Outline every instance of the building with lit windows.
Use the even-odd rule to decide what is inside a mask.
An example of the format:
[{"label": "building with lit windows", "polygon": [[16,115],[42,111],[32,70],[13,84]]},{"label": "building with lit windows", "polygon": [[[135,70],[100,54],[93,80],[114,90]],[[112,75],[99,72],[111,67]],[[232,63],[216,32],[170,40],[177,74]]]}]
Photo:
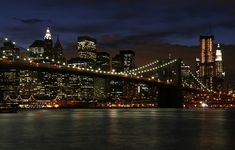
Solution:
[{"label": "building with lit windows", "polygon": [[123,65],[122,67],[123,62],[122,64],[122,59],[120,54],[115,55],[112,59],[112,63],[111,61],[112,67],[111,65],[112,70],[115,70],[117,72],[122,72],[123,70]]},{"label": "building with lit windows", "polygon": [[225,76],[224,68],[223,66],[222,51],[220,48],[220,44],[217,44],[217,47],[215,55],[215,72],[214,87],[215,87],[214,89],[218,90],[222,90],[224,80]]},{"label": "building with lit windows", "polygon": [[122,66],[123,70],[121,71],[129,71],[135,68],[135,55],[134,51],[130,50],[121,50],[120,53],[121,60],[122,62]]},{"label": "building with lit windows", "polygon": [[[16,69],[18,68],[12,69],[10,69],[0,68],[0,91],[4,99],[5,98],[9,96],[12,98],[16,97],[19,93],[19,85],[20,81],[19,74],[20,74],[19,70]],[[0,60],[3,61],[9,61],[18,60],[19,58],[19,51],[20,49],[16,47],[15,42],[13,42],[7,38],[5,38],[0,48]]]},{"label": "building with lit windows", "polygon": [[200,63],[197,62],[197,66],[199,66],[199,77],[208,88],[212,90],[220,90],[222,89],[222,85],[225,74],[223,68],[222,55],[222,51],[218,48],[220,48],[220,45],[217,45],[217,49],[215,50],[214,46],[215,46],[214,40],[214,36],[200,36]]},{"label": "building with lit windows", "polygon": [[43,55],[44,53],[44,58],[49,58],[50,60],[54,58],[54,57],[53,42],[51,34],[50,29],[51,28],[47,27],[46,32],[44,38],[44,51]]},{"label": "building with lit windows", "polygon": [[89,60],[89,61],[94,64],[91,64],[88,66],[91,67],[95,66],[96,58],[96,41],[95,39],[88,36],[80,36],[79,38],[78,36],[77,47],[77,55],[78,53],[77,57],[81,59]]},{"label": "building with lit windows", "polygon": [[[77,57],[73,58],[68,61],[68,65],[76,67],[93,68],[97,67],[96,66],[96,41],[95,39],[88,36],[79,36],[77,40]],[[72,87],[74,91],[76,87],[77,89],[78,87],[76,95],[71,95],[71,97],[78,97],[78,99],[85,100],[90,101],[88,100],[92,100],[95,98],[94,91],[94,78],[85,76],[74,76],[71,80],[70,82],[75,86]],[[80,83],[77,85],[73,84],[75,83]]]},{"label": "building with lit windows", "polygon": [[220,44],[217,44],[217,46],[215,58],[215,76],[218,77],[224,77],[225,75],[223,65],[222,54],[222,50],[220,48]]},{"label": "building with lit windows", "polygon": [[196,58],[196,72],[195,70],[197,78],[201,77],[200,76],[200,59],[198,58]]},{"label": "building with lit windows", "polygon": [[97,52],[96,55],[97,55],[96,58],[97,56],[96,61],[96,68],[100,69],[101,70],[107,71],[111,70],[110,59],[110,54],[106,52]]},{"label": "building with lit windows", "polygon": [[[137,85],[136,85],[133,83],[127,83],[123,81],[115,80],[111,80],[110,83],[110,87],[111,96],[114,98],[120,98],[131,99],[137,96]],[[135,68],[135,55],[134,51],[130,50],[121,50],[119,54],[112,58],[112,70],[114,70],[118,72],[126,72],[131,70]]]},{"label": "building with lit windows", "polygon": [[[65,88],[65,80],[66,76],[62,74],[55,73],[41,72],[25,70],[21,70],[23,71],[20,71],[20,92],[19,90],[20,95],[25,97],[29,97],[32,95],[37,98],[42,99],[53,99],[58,96],[59,98],[63,98],[67,96],[66,95],[64,88]],[[27,57],[32,61],[41,63],[62,64],[65,60],[63,54],[63,48],[60,42],[58,36],[54,46],[53,44],[52,37],[49,26],[46,30],[45,37],[44,35],[44,40],[36,40],[31,44],[27,50]]]},{"label": "building with lit windows", "polygon": [[57,35],[57,39],[54,45],[53,44],[52,36],[49,28],[48,26],[45,34],[44,39],[45,40],[36,40],[31,44],[27,50],[27,54],[30,59],[35,62],[43,62],[57,64],[62,64],[62,62],[65,62],[65,58],[63,54],[63,48],[58,36]]},{"label": "building with lit windows", "polygon": [[199,75],[204,84],[210,89],[212,90],[213,88],[213,81],[215,65],[214,56],[214,36],[200,36],[200,56],[201,54],[200,61],[200,71]]},{"label": "building with lit windows", "polygon": [[[107,99],[110,97],[110,87],[109,85],[110,79],[104,78],[95,77],[94,80],[94,93],[97,100],[102,101],[106,100]],[[111,70],[110,59],[110,54],[106,52],[97,52],[96,64],[96,68],[99,70],[105,71],[109,71]]]},{"label": "building with lit windows", "polygon": [[[118,99],[122,97],[123,95],[123,88],[124,82],[117,79],[115,80],[111,80],[110,83],[110,94],[113,99]],[[111,61],[112,67],[111,65],[112,70],[116,71],[117,72],[123,72],[122,59],[120,54],[115,55],[112,59],[112,63]]]},{"label": "building with lit windows", "polygon": [[13,42],[7,38],[6,37],[1,48],[0,49],[0,59],[3,60],[15,60],[19,59],[19,48],[16,47],[15,42]]},{"label": "building with lit windows", "polygon": [[32,61],[37,62],[43,62],[44,58],[43,56],[44,54],[44,41],[40,40],[35,40],[29,47],[27,50],[28,52],[28,56]]}]

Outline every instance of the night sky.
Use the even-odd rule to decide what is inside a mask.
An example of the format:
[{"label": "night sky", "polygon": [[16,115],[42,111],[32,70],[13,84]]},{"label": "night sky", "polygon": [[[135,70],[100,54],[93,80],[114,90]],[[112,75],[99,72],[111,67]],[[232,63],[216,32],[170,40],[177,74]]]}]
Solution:
[{"label": "night sky", "polygon": [[233,56],[235,56],[235,39],[234,35],[235,31],[235,1],[231,0],[141,0],[62,0],[1,0],[1,11],[0,16],[1,20],[0,27],[0,37],[7,37],[23,48],[27,48],[34,40],[43,38],[47,26],[51,27],[52,35],[54,39],[59,35],[67,56],[69,57],[77,52],[75,47],[77,36],[82,35],[89,35],[97,39],[98,47],[98,51],[106,51],[111,53],[112,55],[117,54],[120,49],[131,49],[136,52],[138,65],[144,64],[158,58],[166,58],[170,52],[173,57],[181,57],[193,68],[195,57],[199,57],[199,35],[214,34],[216,43],[221,43],[225,62],[226,73],[228,82],[235,83],[235,70],[232,65],[234,61]]}]

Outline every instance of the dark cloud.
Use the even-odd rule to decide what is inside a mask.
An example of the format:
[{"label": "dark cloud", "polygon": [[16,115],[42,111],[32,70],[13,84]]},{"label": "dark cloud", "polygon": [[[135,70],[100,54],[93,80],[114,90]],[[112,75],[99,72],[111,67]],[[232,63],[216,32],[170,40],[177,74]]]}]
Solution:
[{"label": "dark cloud", "polygon": [[35,18],[23,19],[14,17],[11,19],[19,21],[25,24],[30,24],[45,23],[51,23],[52,21],[48,19],[48,20],[39,19]]},{"label": "dark cloud", "polygon": [[100,24],[92,23],[94,24],[80,25],[68,25],[58,26],[58,25],[54,27],[54,30],[58,31],[56,32],[69,33],[86,34],[96,34],[104,32],[110,31],[105,24]]}]

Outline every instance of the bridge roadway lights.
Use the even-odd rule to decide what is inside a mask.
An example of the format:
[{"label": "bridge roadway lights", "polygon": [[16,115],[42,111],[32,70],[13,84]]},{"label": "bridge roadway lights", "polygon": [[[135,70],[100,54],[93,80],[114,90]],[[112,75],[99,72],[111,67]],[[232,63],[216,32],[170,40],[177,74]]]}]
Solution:
[{"label": "bridge roadway lights", "polygon": [[182,89],[180,87],[174,86],[160,86],[158,89],[158,104],[159,108],[183,108],[183,100]]}]

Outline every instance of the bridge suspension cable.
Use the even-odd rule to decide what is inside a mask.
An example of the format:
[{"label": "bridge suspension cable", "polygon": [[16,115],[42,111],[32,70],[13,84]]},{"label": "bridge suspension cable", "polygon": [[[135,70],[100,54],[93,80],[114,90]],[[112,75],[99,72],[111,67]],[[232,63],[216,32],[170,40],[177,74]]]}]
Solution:
[{"label": "bridge suspension cable", "polygon": [[[139,74],[145,73],[157,70],[168,66],[178,61],[176,60],[178,59],[174,59],[172,60],[171,60],[167,62],[160,64],[157,63],[159,63],[159,60],[157,60],[141,67],[134,69],[128,72]],[[159,65],[155,66],[153,65],[156,65],[157,64]]]},{"label": "bridge suspension cable", "polygon": [[[193,78],[200,86],[201,87],[205,90],[207,91],[211,91],[208,87],[201,82],[200,79],[197,78],[191,71],[192,70],[188,70],[189,75],[192,77],[193,77]],[[186,84],[188,86],[189,86],[191,85],[186,82],[183,83]],[[182,66],[187,66],[183,63],[182,61]]]}]

